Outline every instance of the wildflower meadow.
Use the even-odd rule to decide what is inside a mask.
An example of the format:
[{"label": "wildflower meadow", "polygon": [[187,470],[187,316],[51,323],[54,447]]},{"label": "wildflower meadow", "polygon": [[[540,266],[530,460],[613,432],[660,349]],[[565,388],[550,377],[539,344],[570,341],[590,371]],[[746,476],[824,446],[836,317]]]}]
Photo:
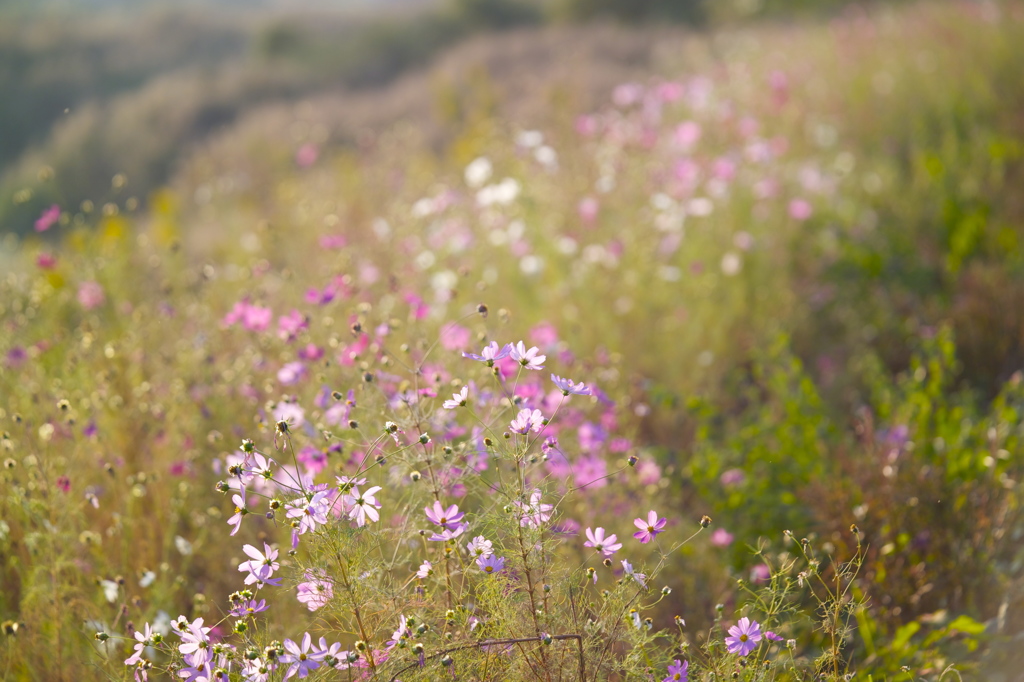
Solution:
[{"label": "wildflower meadow", "polygon": [[798,24],[751,24],[686,35],[648,75],[612,86],[597,106],[579,109],[556,94],[535,120],[517,119],[489,102],[485,77],[455,103],[440,96],[441,143],[410,122],[365,133],[353,144],[331,144],[313,104],[229,130],[192,150],[163,185],[142,194],[119,172],[109,198],[69,204],[45,166],[21,203],[37,202],[34,220],[0,236],[0,680],[371,681],[1018,681],[1024,628],[1024,202],[1024,6],[1014,1],[880,4]]}]

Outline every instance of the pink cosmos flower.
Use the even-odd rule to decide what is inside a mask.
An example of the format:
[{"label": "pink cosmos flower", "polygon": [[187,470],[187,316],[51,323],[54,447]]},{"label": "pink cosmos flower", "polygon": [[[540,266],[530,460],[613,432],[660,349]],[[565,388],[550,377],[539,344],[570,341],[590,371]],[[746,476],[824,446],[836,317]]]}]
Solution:
[{"label": "pink cosmos flower", "polygon": [[379,520],[378,510],[381,506],[374,496],[376,492],[381,490],[381,486],[374,486],[361,493],[358,487],[353,487],[349,493],[344,496],[344,502],[350,507],[349,516],[360,528],[369,522],[375,522]]},{"label": "pink cosmos flower", "polygon": [[244,498],[245,492],[243,488],[241,494],[236,494],[232,496],[232,501],[235,505],[235,514],[226,522],[234,528],[229,535],[235,535],[238,531],[243,517],[249,513],[246,508]]},{"label": "pink cosmos flower", "polygon": [[520,525],[524,527],[536,528],[550,520],[553,505],[541,503],[542,492],[536,488],[531,495],[529,503],[524,503],[516,500],[513,504],[521,510]]},{"label": "pink cosmos flower", "polygon": [[530,370],[539,370],[543,369],[543,364],[546,359],[546,355],[540,355],[537,347],[526,348],[523,341],[519,341],[516,345],[511,348],[509,352],[510,357],[517,362],[524,368]]},{"label": "pink cosmos flower", "polygon": [[493,543],[482,536],[477,536],[467,544],[467,549],[471,555],[476,557],[487,556],[493,554]]},{"label": "pink cosmos flower", "polygon": [[209,635],[211,628],[203,626],[203,618],[198,618],[192,623],[187,623],[179,632],[182,642],[178,649],[185,657],[187,663],[191,666],[201,668],[212,661],[213,655]]},{"label": "pink cosmos flower", "polygon": [[813,210],[810,203],[803,199],[798,198],[791,201],[788,208],[789,214],[794,220],[803,221],[811,217]]},{"label": "pink cosmos flower", "polygon": [[448,410],[455,409],[458,407],[466,405],[468,400],[468,386],[463,386],[458,393],[454,393],[451,400],[448,400],[443,403],[443,408]]},{"label": "pink cosmos flower", "polygon": [[460,350],[468,347],[472,336],[471,331],[467,328],[457,324],[453,324],[446,327],[441,333],[440,342],[443,348],[447,350]]},{"label": "pink cosmos flower", "polygon": [[298,335],[298,333],[308,327],[308,322],[305,316],[298,311],[293,309],[291,312],[278,318],[278,335],[282,340],[291,341]]},{"label": "pink cosmos flower", "polygon": [[435,500],[432,507],[425,507],[425,514],[430,521],[447,529],[454,530],[461,525],[460,522],[465,516],[464,512],[460,512],[458,505],[451,505],[446,510],[439,501]]},{"label": "pink cosmos flower", "polygon": [[730,636],[726,638],[727,650],[731,653],[738,654],[741,656],[746,656],[751,653],[762,638],[762,634],[758,623],[744,617],[739,620],[737,625],[732,626],[728,631]]},{"label": "pink cosmos flower", "polygon": [[268,544],[264,543],[264,552],[260,552],[256,547],[247,544],[243,546],[244,553],[249,556],[251,560],[239,563],[238,570],[242,572],[248,572],[245,581],[246,585],[257,583],[276,584],[270,582],[273,574],[279,568],[279,564],[276,560],[279,552]]},{"label": "pink cosmos flower", "polygon": [[551,374],[551,378],[553,382],[562,392],[563,396],[574,395],[592,395],[592,390],[583,383],[576,383],[570,379],[565,379],[561,377]]},{"label": "pink cosmos flower", "polygon": [[725,547],[731,544],[734,539],[733,535],[723,528],[719,527],[711,534],[711,543],[717,547]]},{"label": "pink cosmos flower", "polygon": [[524,435],[531,431],[538,432],[543,428],[545,419],[540,410],[536,410],[524,409],[519,412],[517,416],[510,424],[510,430],[516,433]]},{"label": "pink cosmos flower", "polygon": [[105,294],[101,285],[94,281],[86,281],[81,284],[78,291],[77,296],[78,301],[87,311],[97,307],[103,303],[105,299]]},{"label": "pink cosmos flower", "polygon": [[508,357],[511,352],[512,348],[511,344],[507,344],[503,347],[499,348],[498,343],[493,341],[483,348],[480,355],[463,352],[462,355],[465,358],[484,362],[490,367],[494,366],[495,361]]},{"label": "pink cosmos flower", "polygon": [[327,512],[330,506],[329,493],[325,491],[318,491],[310,499],[304,496],[287,503],[287,518],[298,519],[299,526],[297,532],[301,534],[315,530],[318,525],[325,525],[327,521]]},{"label": "pink cosmos flower", "polygon": [[430,576],[433,572],[433,567],[431,561],[425,560],[420,566],[416,574],[416,578],[425,579]]},{"label": "pink cosmos flower", "polygon": [[622,544],[617,542],[617,537],[615,534],[605,535],[605,529],[599,526],[595,531],[588,527],[586,530],[586,535],[588,539],[584,544],[585,547],[591,547],[604,556],[609,557],[622,547]]},{"label": "pink cosmos flower", "polygon": [[134,654],[123,662],[127,666],[132,666],[139,662],[145,649],[150,643],[150,639],[153,634],[150,624],[146,622],[143,633],[137,630],[133,634],[138,643],[134,645]]},{"label": "pink cosmos flower", "polygon": [[61,209],[57,204],[53,204],[49,208],[44,210],[38,219],[34,223],[35,230],[38,232],[43,232],[47,230],[59,221],[61,213]]},{"label": "pink cosmos flower", "polygon": [[657,513],[653,510],[649,512],[646,522],[640,518],[634,519],[634,525],[641,530],[633,535],[635,538],[639,539],[642,544],[650,543],[658,533],[663,532],[668,520],[664,518],[659,518]]},{"label": "pink cosmos flower", "polygon": [[306,581],[298,584],[297,588],[298,592],[297,600],[305,604],[310,611],[314,611],[326,605],[333,596],[333,587],[331,582],[325,577],[309,572],[305,573]]}]

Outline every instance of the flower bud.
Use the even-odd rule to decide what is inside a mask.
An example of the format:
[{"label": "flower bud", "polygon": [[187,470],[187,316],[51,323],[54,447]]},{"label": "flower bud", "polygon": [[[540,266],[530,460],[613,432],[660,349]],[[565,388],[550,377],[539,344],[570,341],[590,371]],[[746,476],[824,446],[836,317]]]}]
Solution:
[{"label": "flower bud", "polygon": [[703,515],[700,520],[700,526],[703,528],[707,528],[711,524],[712,520],[710,516]]}]

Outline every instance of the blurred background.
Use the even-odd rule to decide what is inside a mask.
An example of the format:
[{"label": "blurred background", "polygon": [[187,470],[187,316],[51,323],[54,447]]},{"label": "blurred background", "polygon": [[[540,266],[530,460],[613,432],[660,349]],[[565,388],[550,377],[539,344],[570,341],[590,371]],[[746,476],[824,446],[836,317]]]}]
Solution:
[{"label": "blurred background", "polygon": [[[580,112],[596,104],[620,81],[654,74],[668,53],[687,44],[694,32],[766,22],[825,21],[845,13],[863,11],[863,4],[839,0],[202,0],[3,0],[0,9],[0,230],[23,232],[50,202],[73,207],[87,199],[99,205],[111,197],[110,177],[120,172],[130,180],[129,190],[142,201],[157,187],[168,182],[184,159],[207,140],[239,130],[275,110],[305,102],[320,114],[326,143],[349,146],[368,128],[382,130],[400,120],[429,129],[440,144],[440,100],[486,84],[496,112],[525,124],[539,122],[556,88]],[[52,169],[54,181],[41,185],[40,168]]]},{"label": "blurred background", "polygon": [[[399,331],[414,349],[452,320],[476,319],[464,339],[528,340],[613,397],[621,451],[588,434],[596,455],[613,463],[627,450],[643,456],[636,490],[684,520],[710,514],[722,532],[679,558],[673,607],[700,630],[714,622],[716,603],[736,606],[738,580],[756,581],[763,557],[749,551],[759,537],[779,548],[786,529],[842,554],[856,522],[866,544],[851,661],[877,679],[935,679],[953,662],[991,682],[1017,682],[1024,646],[1024,147],[1024,4],[1013,0],[346,0],[0,0],[0,444],[19,462],[0,486],[0,619],[26,623],[36,649],[94,653],[81,619],[119,618],[95,581],[160,572],[130,608],[138,623],[158,612],[201,614],[233,589],[222,557],[225,500],[213,492],[216,465],[246,437],[272,439],[264,407],[288,395],[311,411],[321,390],[362,385],[354,372],[385,368],[382,339],[353,341],[347,325]],[[14,679],[60,679],[29,647],[9,647]],[[33,511],[23,490],[73,494],[79,505],[65,517]],[[821,627],[808,616],[793,631],[812,658],[821,650]],[[580,506],[582,521],[613,508],[604,488]],[[75,570],[52,576],[36,549],[47,546]],[[238,312],[251,306],[268,317],[241,330]],[[474,317],[481,299],[494,311],[486,323]],[[112,653],[102,680],[123,673]],[[64,615],[50,593],[79,605]],[[154,519],[140,499],[170,513]],[[443,357],[461,373],[455,346]]]}]

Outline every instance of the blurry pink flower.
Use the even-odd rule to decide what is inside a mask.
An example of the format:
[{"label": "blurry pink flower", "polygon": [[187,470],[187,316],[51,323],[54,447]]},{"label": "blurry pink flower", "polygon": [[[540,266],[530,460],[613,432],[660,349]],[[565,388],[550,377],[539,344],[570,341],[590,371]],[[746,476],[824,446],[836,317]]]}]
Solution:
[{"label": "blurry pink flower", "polygon": [[100,284],[94,281],[86,281],[81,284],[78,291],[77,296],[78,301],[85,309],[90,310],[102,304],[105,299],[104,291]]},{"label": "blurry pink flower", "polygon": [[306,370],[305,365],[301,362],[292,362],[286,364],[278,371],[277,376],[278,381],[283,385],[290,385],[299,381],[305,374]]},{"label": "blurry pink flower", "polygon": [[721,485],[726,486],[736,485],[742,483],[745,479],[745,474],[741,469],[733,468],[721,473],[720,480]]},{"label": "blurry pink flower", "polygon": [[281,339],[290,341],[296,337],[299,332],[308,327],[308,323],[305,317],[298,311],[293,309],[291,312],[278,318],[278,334]]},{"label": "blurry pink flower", "polygon": [[325,235],[321,236],[319,243],[322,248],[329,249],[342,249],[346,247],[348,243],[347,238],[343,235],[337,234],[339,235]]},{"label": "blurry pink flower", "polygon": [[317,146],[311,143],[305,143],[296,151],[295,161],[298,166],[302,168],[306,168],[312,165],[318,160],[319,154],[319,150]]},{"label": "blurry pink flower", "polygon": [[639,102],[643,96],[644,92],[643,86],[637,83],[625,83],[617,86],[613,91],[612,98],[615,105],[621,108],[629,107]]},{"label": "blurry pink flower", "polygon": [[599,128],[597,120],[593,115],[584,115],[577,118],[576,121],[575,128],[577,133],[584,137],[591,137],[597,134]]},{"label": "blurry pink flower", "polygon": [[57,262],[55,256],[48,252],[42,252],[37,256],[36,265],[41,269],[48,270],[54,268]]},{"label": "blurry pink flower", "polygon": [[584,197],[579,203],[577,209],[579,215],[584,224],[588,226],[593,225],[598,215],[600,206],[597,200],[592,197]]},{"label": "blurry pink flower", "polygon": [[684,151],[689,151],[700,139],[702,132],[701,125],[693,121],[686,121],[678,125],[674,134],[675,144]]},{"label": "blurry pink flower", "polygon": [[56,481],[56,485],[62,492],[67,493],[70,491],[71,483],[70,479],[66,476],[59,476]]},{"label": "blurry pink flower", "polygon": [[803,221],[811,217],[813,210],[809,202],[803,199],[798,198],[791,201],[788,208],[790,217],[799,221]]},{"label": "blurry pink flower", "polygon": [[39,218],[35,221],[34,225],[36,232],[43,232],[47,230],[59,221],[61,213],[60,207],[55,204],[43,211]]},{"label": "blurry pink flower", "polygon": [[447,350],[463,350],[469,347],[471,339],[471,332],[469,329],[457,324],[452,324],[443,329],[440,340],[441,346]]},{"label": "blurry pink flower", "polygon": [[300,358],[310,361],[316,361],[323,357],[324,353],[323,349],[313,343],[309,343],[303,348],[299,350],[298,354]]},{"label": "blurry pink flower", "polygon": [[661,477],[661,470],[659,465],[648,458],[640,460],[636,466],[636,469],[639,482],[644,485],[650,485],[658,483]]},{"label": "blurry pink flower", "polygon": [[755,566],[751,569],[750,576],[751,582],[758,583],[764,582],[770,579],[771,575],[769,567],[763,563]]},{"label": "blurry pink flower", "polygon": [[545,349],[558,345],[558,336],[556,328],[550,322],[542,322],[530,329],[529,336],[532,342]]},{"label": "blurry pink flower", "polygon": [[711,535],[711,543],[717,547],[725,547],[731,544],[734,540],[734,536],[723,528],[718,527]]},{"label": "blurry pink flower", "polygon": [[677,101],[681,99],[684,93],[684,88],[682,84],[677,82],[666,82],[658,85],[655,91],[659,99],[665,103],[669,103]]}]

